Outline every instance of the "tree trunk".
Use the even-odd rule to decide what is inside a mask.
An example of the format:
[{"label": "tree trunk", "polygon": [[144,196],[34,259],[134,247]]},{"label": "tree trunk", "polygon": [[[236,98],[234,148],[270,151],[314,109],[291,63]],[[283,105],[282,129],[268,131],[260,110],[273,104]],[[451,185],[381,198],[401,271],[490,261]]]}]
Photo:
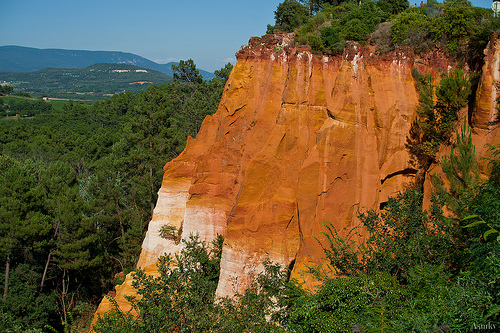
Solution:
[{"label": "tree trunk", "polygon": [[62,284],[62,288],[61,295],[60,300],[61,298],[62,312],[62,317],[61,315],[62,322],[64,326],[67,324],[67,310],[66,305],[65,298],[67,294],[67,286],[65,282],[66,273],[66,269],[63,269]]},{"label": "tree trunk", "polygon": [[50,249],[48,256],[45,266],[41,281],[40,286],[40,292],[41,292],[43,288],[44,282],[48,268],[50,261],[51,254],[51,250]]},{"label": "tree trunk", "polygon": [[124,238],[124,228],[122,219],[121,212],[117,199],[115,197],[114,201],[115,203],[115,207],[117,211],[117,216],[118,214],[119,219],[121,234],[122,238]]},{"label": "tree trunk", "polygon": [[[150,185],[150,202],[151,216],[151,220],[153,216],[154,206],[154,187],[153,176],[153,172],[152,161],[149,167],[149,171],[150,181],[149,179]],[[153,150],[152,142],[150,140],[149,145],[149,147],[152,155],[154,153]]]},{"label": "tree trunk", "polygon": [[[48,256],[44,270],[41,281],[40,286],[40,292],[41,292],[43,288],[44,282],[48,268],[50,261],[52,248],[49,252]],[[60,220],[58,218],[54,234],[53,239],[56,240],[58,232],[58,229],[60,224]]]},{"label": "tree trunk", "polygon": [[7,294],[8,289],[9,279],[10,261],[10,256],[8,253],[6,261],[5,280],[4,285],[3,300],[5,303]]},{"label": "tree trunk", "polygon": [[154,191],[153,174],[153,169],[151,165],[150,168],[150,202],[151,216],[151,220],[153,216],[154,206]]}]

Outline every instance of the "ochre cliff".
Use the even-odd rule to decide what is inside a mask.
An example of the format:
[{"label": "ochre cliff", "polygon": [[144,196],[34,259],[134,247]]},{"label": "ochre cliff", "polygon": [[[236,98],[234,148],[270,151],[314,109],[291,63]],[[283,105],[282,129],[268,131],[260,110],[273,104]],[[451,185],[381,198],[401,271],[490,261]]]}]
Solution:
[{"label": "ochre cliff", "polygon": [[[473,134],[473,141],[479,156],[487,156],[487,144],[494,145],[500,144],[500,130],[499,125],[500,117],[498,107],[498,100],[500,97],[498,84],[500,83],[500,41],[498,35],[494,34],[491,38],[490,42],[485,50],[485,63],[476,96],[476,102],[470,115],[472,120]],[[481,167],[483,172],[487,163],[482,163]]]},{"label": "ochre cliff", "polygon": [[[225,236],[217,296],[230,296],[246,287],[251,278],[261,269],[265,257],[292,269],[292,276],[301,278],[300,273],[308,265],[322,262],[323,253],[317,239],[322,240],[323,221],[329,221],[344,235],[358,224],[357,211],[379,207],[411,181],[415,174],[405,144],[418,101],[411,70],[414,66],[421,72],[439,76],[439,71],[452,68],[446,58],[436,52],[421,60],[399,51],[381,57],[356,44],[349,44],[342,55],[334,56],[313,55],[307,47],[295,47],[291,41],[294,36],[283,34],[254,38],[237,53],[237,60],[226,86],[217,112],[204,120],[197,138],[188,140],[186,149],[180,156],[167,164],[159,197],[143,246],[138,266],[154,275],[156,259],[164,253],[177,252],[181,245],[158,236],[162,225],[174,226],[185,239],[192,233],[198,233],[203,239],[212,240],[218,233]],[[483,78],[478,92],[479,100],[476,115],[478,129],[487,132],[497,91],[491,87],[498,74],[498,47],[495,43],[490,52],[496,65],[487,64],[493,71],[489,79]],[[124,295],[133,293],[130,275],[124,284],[117,287],[116,301],[127,310]],[[99,315],[111,308],[105,298],[98,309]]]}]

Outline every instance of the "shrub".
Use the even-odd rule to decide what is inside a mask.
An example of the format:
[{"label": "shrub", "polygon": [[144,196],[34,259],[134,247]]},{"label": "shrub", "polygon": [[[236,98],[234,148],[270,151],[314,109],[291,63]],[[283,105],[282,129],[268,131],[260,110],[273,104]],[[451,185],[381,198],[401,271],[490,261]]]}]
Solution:
[{"label": "shrub", "polygon": [[160,236],[165,239],[169,240],[173,240],[177,242],[178,242],[180,235],[180,234],[177,229],[173,226],[169,225],[163,225],[160,229]]},{"label": "shrub", "polygon": [[426,15],[419,10],[408,10],[401,13],[391,20],[392,26],[390,30],[392,35],[392,41],[394,44],[401,45],[406,43],[415,46],[409,43],[410,35],[418,33],[425,34],[429,25],[429,21]]},{"label": "shrub", "polygon": [[325,48],[334,51],[339,51],[343,49],[345,42],[340,36],[340,32],[338,27],[330,26],[329,27],[325,27],[321,29],[321,39]]},{"label": "shrub", "polygon": [[379,25],[377,30],[370,34],[371,43],[376,45],[376,51],[384,54],[389,52],[392,50],[392,46],[391,35],[390,31],[392,24],[391,22],[384,22]]},{"label": "shrub", "polygon": [[370,315],[369,310],[374,304],[375,299],[383,299],[391,303],[396,301],[401,297],[395,297],[399,292],[395,279],[385,273],[376,273],[369,275],[362,274],[346,278],[334,278],[325,280],[314,294],[307,294],[295,299],[289,315],[289,327],[296,332],[350,332],[353,325],[364,323]]},{"label": "shrub", "polygon": [[316,52],[320,52],[324,50],[323,45],[321,37],[315,34],[311,33],[309,34],[307,34],[306,37],[307,44],[311,46],[312,50]]},{"label": "shrub", "polygon": [[399,13],[404,11],[409,8],[409,1],[407,0],[381,0],[379,1],[378,2],[378,6],[385,12],[392,15],[395,15]]},{"label": "shrub", "polygon": [[184,249],[174,257],[169,255],[160,257],[157,264],[159,277],[148,276],[143,270],[136,270],[132,286],[137,290],[138,298],[131,297],[127,298],[139,315],[137,319],[129,313],[122,313],[116,303],[113,311],[106,316],[99,319],[94,329],[95,332],[130,332],[153,331],[163,332],[182,331],[205,331],[212,325],[211,314],[213,310],[215,293],[219,276],[222,245],[222,236],[213,242],[211,249],[206,243],[200,241],[198,236],[192,236],[184,242]]},{"label": "shrub", "polygon": [[366,24],[359,19],[355,18],[356,19],[349,20],[344,27],[343,31],[346,39],[361,42],[366,41],[367,38],[369,33],[369,30]]}]

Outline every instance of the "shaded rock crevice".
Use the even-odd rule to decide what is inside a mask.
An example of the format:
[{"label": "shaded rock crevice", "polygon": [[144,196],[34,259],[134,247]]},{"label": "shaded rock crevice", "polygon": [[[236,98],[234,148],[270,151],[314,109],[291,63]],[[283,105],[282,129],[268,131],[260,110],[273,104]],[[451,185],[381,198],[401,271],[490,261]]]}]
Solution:
[{"label": "shaded rock crevice", "polygon": [[390,174],[389,174],[382,179],[381,180],[381,184],[383,184],[389,179],[399,175],[416,175],[418,171],[417,169],[411,168],[407,168],[405,169],[396,171]]}]

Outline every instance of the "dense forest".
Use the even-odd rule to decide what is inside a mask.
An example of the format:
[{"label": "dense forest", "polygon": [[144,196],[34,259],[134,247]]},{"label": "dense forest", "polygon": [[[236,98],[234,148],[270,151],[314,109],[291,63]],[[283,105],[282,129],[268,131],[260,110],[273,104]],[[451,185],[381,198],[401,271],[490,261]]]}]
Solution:
[{"label": "dense forest", "polygon": [[4,282],[0,307],[0,331],[14,332],[37,331],[75,331],[86,326],[103,294],[121,281],[117,273],[131,271],[137,261],[146,226],[151,216],[161,182],[164,164],[182,152],[188,135],[195,137],[204,117],[215,112],[232,65],[228,65],[216,73],[217,77],[209,81],[203,81],[191,59],[175,66],[175,80],[167,85],[152,86],[143,92],[135,94],[128,92],[116,95],[91,105],[68,102],[61,108],[54,108],[47,102],[40,100],[21,100],[8,107],[16,107],[29,117],[0,118],[0,251],[1,277]]},{"label": "dense forest", "polygon": [[[423,176],[387,203],[383,210],[360,212],[358,217],[371,236],[363,245],[354,241],[360,229],[354,229],[348,238],[339,238],[334,227],[326,221],[324,252],[329,264],[309,271],[320,283],[314,292],[295,281],[289,281],[287,270],[269,261],[250,289],[232,299],[214,299],[220,268],[222,237],[208,245],[192,234],[179,254],[159,258],[159,276],[154,278],[136,269],[134,285],[141,297],[130,300],[139,316],[114,310],[95,325],[95,332],[462,332],[500,328],[500,147],[490,147],[488,179],[478,177],[478,163],[468,123],[458,124],[458,111],[473,99],[483,51],[490,34],[500,23],[489,10],[473,7],[466,1],[429,2],[419,7],[412,6],[405,0],[365,0],[353,2],[284,0],[275,11],[275,23],[267,29],[296,32],[296,43],[309,44],[316,53],[336,54],[350,39],[362,43],[374,43],[381,54],[401,47],[424,53],[437,47],[460,64],[467,63],[475,72],[456,71],[443,74],[439,80],[413,72],[420,100],[406,145]],[[0,277],[4,283],[0,312],[5,332],[85,331],[101,296],[121,281],[122,275],[133,270],[161,182],[163,164],[181,153],[188,135],[195,136],[204,117],[216,111],[231,65],[219,70],[212,81],[203,81],[191,60],[174,67],[174,81],[165,85],[149,87],[145,92],[118,94],[89,106],[70,102],[61,109],[48,107],[41,101],[27,117],[0,119],[0,266]],[[444,177],[431,176],[435,191],[430,206],[424,211],[421,183],[428,169],[439,164]],[[451,145],[451,154],[438,161],[437,152],[442,145]]]}]

